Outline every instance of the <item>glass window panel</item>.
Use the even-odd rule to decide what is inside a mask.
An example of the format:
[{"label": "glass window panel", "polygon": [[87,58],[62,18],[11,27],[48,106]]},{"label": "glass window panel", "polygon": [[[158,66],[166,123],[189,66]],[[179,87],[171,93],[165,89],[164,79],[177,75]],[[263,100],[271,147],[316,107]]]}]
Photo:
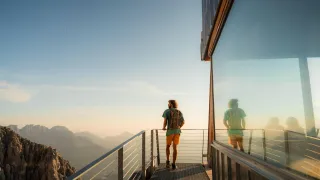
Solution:
[{"label": "glass window panel", "polygon": [[[242,137],[244,152],[279,166],[288,166],[292,169],[320,179],[317,169],[319,160],[320,139],[308,136],[311,123],[320,128],[320,85],[319,81],[320,75],[320,21],[319,0],[243,0],[234,2],[212,57],[213,61],[214,83],[214,93],[216,140],[226,144],[234,145],[233,140],[229,138],[237,135]],[[239,106],[246,114],[246,130],[235,131],[236,127],[243,128],[234,117],[241,117],[242,111],[229,111],[228,102],[233,98],[238,99]],[[223,119],[228,119],[227,124],[232,130],[227,131]],[[288,154],[289,161],[284,154],[289,152],[293,152]],[[304,67],[304,63],[308,65],[309,71]],[[239,140],[236,140],[236,146],[239,146]],[[307,98],[311,93],[312,99]],[[311,112],[312,106],[315,113]],[[314,113],[315,119],[311,118]],[[310,84],[308,78],[310,75]]]},{"label": "glass window panel", "polygon": [[[313,104],[313,108],[315,117],[315,121],[316,129],[319,130],[320,128],[320,57],[316,57],[312,58],[308,58],[308,66],[310,74],[310,79],[312,95]],[[318,137],[320,137],[320,133],[318,133]]]}]

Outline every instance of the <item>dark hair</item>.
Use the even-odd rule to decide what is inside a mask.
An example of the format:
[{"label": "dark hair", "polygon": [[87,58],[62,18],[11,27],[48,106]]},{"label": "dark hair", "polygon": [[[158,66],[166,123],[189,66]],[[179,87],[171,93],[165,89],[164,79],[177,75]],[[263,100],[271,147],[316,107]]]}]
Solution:
[{"label": "dark hair", "polygon": [[169,104],[171,104],[173,108],[177,108],[178,106],[178,104],[176,100],[169,100],[169,102],[168,100]]}]

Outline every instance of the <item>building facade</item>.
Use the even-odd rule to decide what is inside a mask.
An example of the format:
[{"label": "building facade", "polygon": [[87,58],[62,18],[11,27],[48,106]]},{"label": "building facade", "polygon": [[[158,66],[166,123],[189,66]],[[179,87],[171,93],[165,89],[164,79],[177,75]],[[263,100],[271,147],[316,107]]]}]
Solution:
[{"label": "building facade", "polygon": [[[312,178],[320,178],[320,141],[319,137],[320,119],[320,23],[320,0],[202,0],[202,10],[201,57],[202,61],[209,61],[211,66],[210,81],[208,135],[209,145],[215,141],[229,147],[227,130],[223,123],[230,99],[238,99],[239,106],[246,114],[245,120],[246,124],[243,134],[243,140],[245,152],[255,158],[260,159],[277,167],[282,167],[300,175]],[[210,146],[208,146],[208,160],[213,156]]]}]

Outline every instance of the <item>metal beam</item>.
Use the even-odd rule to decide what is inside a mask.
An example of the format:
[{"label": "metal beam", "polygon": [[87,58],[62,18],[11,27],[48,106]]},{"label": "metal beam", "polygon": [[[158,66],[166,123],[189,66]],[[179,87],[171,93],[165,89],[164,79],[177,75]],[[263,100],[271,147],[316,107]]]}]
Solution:
[{"label": "metal beam", "polygon": [[212,165],[212,160],[211,156],[212,156],[211,144],[215,138],[215,130],[214,113],[214,104],[213,87],[213,70],[212,63],[213,63],[211,60],[210,67],[210,76],[209,101],[208,126],[208,137],[207,154],[207,159],[209,167],[213,166]]},{"label": "metal beam", "polygon": [[304,109],[305,120],[306,130],[307,135],[315,137],[316,135],[315,124],[315,120],[314,115],[312,98],[309,71],[308,66],[308,62],[306,57],[300,57],[299,60],[299,65],[301,82],[302,92],[303,101]]}]

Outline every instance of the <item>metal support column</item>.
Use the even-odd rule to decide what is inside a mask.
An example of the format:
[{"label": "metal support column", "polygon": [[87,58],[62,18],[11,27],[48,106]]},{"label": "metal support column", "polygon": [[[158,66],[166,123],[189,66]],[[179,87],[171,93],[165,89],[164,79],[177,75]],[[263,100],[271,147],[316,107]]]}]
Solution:
[{"label": "metal support column", "polygon": [[302,91],[304,110],[305,118],[306,132],[308,136],[316,136],[315,124],[315,120],[314,115],[312,98],[309,71],[308,66],[308,62],[306,57],[301,57],[300,56],[299,61],[300,74]]},{"label": "metal support column", "polygon": [[209,101],[209,107],[208,124],[208,132],[207,157],[209,167],[212,167],[212,158],[211,158],[213,154],[212,153],[212,149],[211,145],[212,143],[215,139],[215,129],[214,112],[214,101],[213,84],[213,64],[211,60],[210,67],[210,76]]}]

